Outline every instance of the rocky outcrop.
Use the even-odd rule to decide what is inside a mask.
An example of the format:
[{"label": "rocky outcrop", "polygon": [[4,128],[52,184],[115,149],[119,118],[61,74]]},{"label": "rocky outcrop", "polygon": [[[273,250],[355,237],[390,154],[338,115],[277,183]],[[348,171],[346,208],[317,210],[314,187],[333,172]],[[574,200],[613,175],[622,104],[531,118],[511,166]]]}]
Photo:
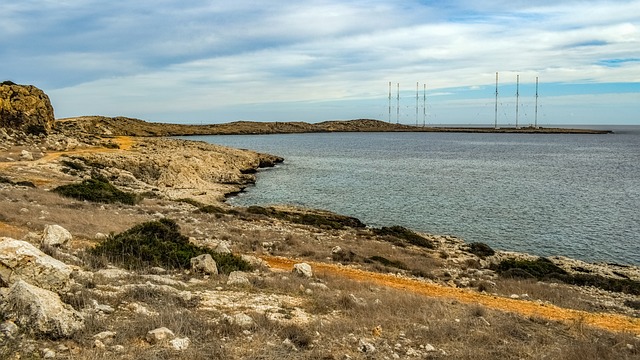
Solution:
[{"label": "rocky outcrop", "polygon": [[51,131],[54,121],[54,111],[48,96],[41,90],[31,85],[18,85],[8,81],[0,83],[0,127],[5,127],[22,130],[28,133],[39,133]]},{"label": "rocky outcrop", "polygon": [[48,290],[59,292],[67,289],[69,285],[70,277],[72,270],[65,264],[47,255],[27,242],[4,237],[0,239],[0,280],[7,285],[11,285],[20,280],[23,280]]},{"label": "rocky outcrop", "polygon": [[53,292],[34,286],[24,281],[18,280],[10,289],[5,301],[2,302],[2,312],[10,318],[15,318],[17,323],[22,327],[30,330],[37,334],[50,336],[54,338],[67,337],[84,327],[84,319],[81,314],[72,309],[69,305],[63,303],[60,299],[58,295]]}]

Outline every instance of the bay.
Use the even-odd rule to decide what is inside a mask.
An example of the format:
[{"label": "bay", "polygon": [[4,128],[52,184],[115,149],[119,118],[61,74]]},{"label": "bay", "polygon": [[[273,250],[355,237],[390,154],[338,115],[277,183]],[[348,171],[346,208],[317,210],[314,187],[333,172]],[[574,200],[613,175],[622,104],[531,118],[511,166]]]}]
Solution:
[{"label": "bay", "polygon": [[257,183],[228,202],[239,205],[291,204],[324,209],[356,217],[371,226],[401,225],[418,231],[459,236],[468,242],[483,242],[497,249],[525,252],[543,256],[562,255],[589,261],[640,265],[640,126],[615,127],[615,133],[602,135],[546,134],[406,133],[337,133],[258,135],[194,136],[187,138],[283,156],[286,163],[258,173]]}]

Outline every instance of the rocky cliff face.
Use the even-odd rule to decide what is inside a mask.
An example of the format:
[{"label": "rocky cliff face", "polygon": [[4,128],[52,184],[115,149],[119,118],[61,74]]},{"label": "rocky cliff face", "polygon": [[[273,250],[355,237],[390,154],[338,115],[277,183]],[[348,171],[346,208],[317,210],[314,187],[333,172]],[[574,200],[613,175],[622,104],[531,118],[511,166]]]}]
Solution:
[{"label": "rocky cliff face", "polygon": [[28,133],[42,133],[50,131],[55,120],[53,108],[48,96],[41,90],[31,85],[18,85],[8,81],[0,83],[0,127],[4,127],[16,129],[24,131]]}]

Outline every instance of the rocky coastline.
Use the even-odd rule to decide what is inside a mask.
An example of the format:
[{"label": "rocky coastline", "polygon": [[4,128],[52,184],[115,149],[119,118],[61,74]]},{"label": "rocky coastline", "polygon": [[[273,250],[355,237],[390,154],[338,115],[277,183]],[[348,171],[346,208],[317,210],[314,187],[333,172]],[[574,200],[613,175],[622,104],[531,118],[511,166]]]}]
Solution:
[{"label": "rocky coastline", "polygon": [[[320,210],[283,206],[242,208],[227,205],[223,199],[254,182],[257,169],[285,161],[279,157],[198,142],[163,138],[176,130],[144,132],[134,126],[112,127],[117,118],[104,122],[84,119],[52,121],[52,117],[23,117],[0,125],[0,358],[121,359],[366,359],[431,358],[486,359],[498,357],[536,358],[543,355],[553,358],[634,358],[640,355],[640,280],[639,266],[588,263],[559,256],[542,259],[531,255],[490,249],[485,244],[469,244],[454,236],[417,233],[401,227],[370,228],[358,220]],[[133,202],[82,200],[62,195],[61,186],[92,183],[101,185],[98,191],[131,194]],[[95,255],[96,247],[123,238],[130,252],[139,242],[140,258],[171,254],[167,263],[123,263],[129,252]],[[197,249],[205,252],[178,266],[172,261]],[[500,267],[509,262],[528,266],[506,270]],[[551,269],[551,274],[536,276],[536,272]]]}]

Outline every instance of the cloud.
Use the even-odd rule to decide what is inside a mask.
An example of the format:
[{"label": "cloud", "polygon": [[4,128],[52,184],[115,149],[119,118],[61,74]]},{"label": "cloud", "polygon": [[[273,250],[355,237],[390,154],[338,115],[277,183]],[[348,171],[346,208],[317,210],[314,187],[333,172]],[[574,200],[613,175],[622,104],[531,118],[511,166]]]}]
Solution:
[{"label": "cloud", "polygon": [[553,2],[549,1],[452,1],[444,3],[414,0],[395,2],[376,0],[314,0],[298,2],[236,0],[232,2],[191,1],[186,3],[173,0],[109,1],[39,1],[7,2],[0,4],[0,12],[6,15],[0,27],[5,35],[0,41],[0,62],[14,81],[35,83],[57,97],[61,114],[102,113],[174,114],[183,111],[205,111],[255,104],[280,104],[385,98],[389,80],[410,89],[417,82],[426,83],[431,92],[449,93],[451,88],[487,86],[495,82],[495,72],[499,70],[501,82],[515,82],[515,75],[520,73],[522,82],[532,83],[537,75],[542,81],[603,83],[640,81],[637,51],[640,46],[640,1]]}]

